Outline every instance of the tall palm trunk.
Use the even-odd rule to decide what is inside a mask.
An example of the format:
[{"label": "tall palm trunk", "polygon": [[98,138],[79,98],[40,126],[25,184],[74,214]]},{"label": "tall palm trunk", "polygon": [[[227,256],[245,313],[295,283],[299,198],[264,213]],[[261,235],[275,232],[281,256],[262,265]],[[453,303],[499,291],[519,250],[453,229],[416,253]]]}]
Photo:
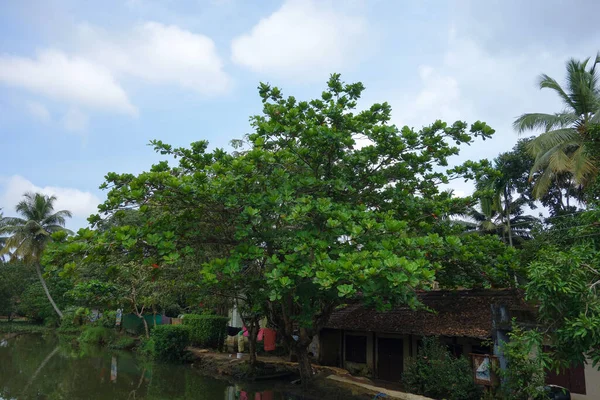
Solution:
[{"label": "tall palm trunk", "polygon": [[41,272],[40,262],[36,262],[35,264],[37,273],[40,280],[42,286],[45,292],[48,299],[61,320],[63,319],[63,314],[57,306],[52,297],[49,291],[46,283]]}]

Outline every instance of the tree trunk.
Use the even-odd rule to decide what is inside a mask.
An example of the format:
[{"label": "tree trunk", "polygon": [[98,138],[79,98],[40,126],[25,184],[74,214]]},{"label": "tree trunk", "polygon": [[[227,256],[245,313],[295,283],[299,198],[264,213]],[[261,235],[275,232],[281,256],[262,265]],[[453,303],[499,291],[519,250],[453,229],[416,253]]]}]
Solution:
[{"label": "tree trunk", "polygon": [[295,351],[298,358],[298,364],[302,385],[306,385],[313,380],[313,373],[311,364],[310,359],[308,353],[307,346],[297,345]]},{"label": "tree trunk", "polygon": [[52,297],[49,291],[45,281],[41,272],[40,262],[36,262],[38,263],[35,263],[36,267],[36,270],[42,286],[48,299],[61,320],[63,319],[63,314],[57,306]]},{"label": "tree trunk", "polygon": [[257,361],[257,356],[256,352],[257,346],[258,324],[255,324],[254,321],[251,321],[251,325],[248,331],[249,333],[249,347],[250,361],[250,365],[254,367]]},{"label": "tree trunk", "polygon": [[143,316],[141,317],[144,325],[145,332],[146,338],[150,338],[149,331],[149,329],[148,324],[146,320]]}]

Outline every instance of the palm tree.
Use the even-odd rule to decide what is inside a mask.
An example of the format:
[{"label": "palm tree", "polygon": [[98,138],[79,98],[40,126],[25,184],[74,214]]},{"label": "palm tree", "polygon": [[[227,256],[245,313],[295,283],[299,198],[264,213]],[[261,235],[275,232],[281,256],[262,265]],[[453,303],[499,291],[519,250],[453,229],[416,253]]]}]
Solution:
[{"label": "palm tree", "polygon": [[24,193],[24,199],[17,204],[16,211],[24,218],[12,217],[2,218],[0,225],[0,235],[7,235],[4,248],[0,250],[0,254],[10,254],[10,258],[16,258],[35,265],[38,277],[49,300],[59,317],[64,317],[51,295],[41,272],[40,260],[45,247],[51,240],[51,234],[58,231],[66,231],[65,226],[66,218],[72,216],[71,212],[66,210],[54,211],[55,196],[48,196],[38,193]]},{"label": "palm tree", "polygon": [[524,215],[521,209],[522,204],[519,202],[512,203],[508,216],[505,210],[501,208],[498,209],[499,204],[495,203],[493,199],[488,197],[480,199],[479,207],[470,209],[466,215],[468,219],[460,221],[467,232],[476,232],[481,234],[496,235],[511,246],[518,246],[527,240],[532,239],[531,230],[539,220],[531,215]]},{"label": "palm tree", "polygon": [[530,179],[536,179],[533,193],[538,200],[544,196],[552,184],[568,175],[570,179],[569,185],[576,184],[582,186],[588,185],[596,176],[598,171],[592,150],[593,137],[600,121],[600,90],[599,77],[595,69],[600,60],[600,52],[588,69],[589,58],[583,61],[579,61],[572,59],[567,62],[567,84],[565,89],[557,81],[545,74],[541,75],[539,79],[540,89],[550,88],[559,96],[566,108],[562,111],[554,114],[536,113],[524,114],[517,118],[513,124],[516,130],[521,133],[527,131],[542,130],[544,131],[527,145],[530,152],[536,159],[530,173]]}]

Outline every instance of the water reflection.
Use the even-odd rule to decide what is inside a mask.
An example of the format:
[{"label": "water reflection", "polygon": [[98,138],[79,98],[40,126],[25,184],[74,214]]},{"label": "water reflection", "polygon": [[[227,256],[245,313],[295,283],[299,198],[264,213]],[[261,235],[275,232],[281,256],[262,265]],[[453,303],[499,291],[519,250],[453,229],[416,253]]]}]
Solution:
[{"label": "water reflection", "polygon": [[239,386],[232,386],[223,381],[202,376],[188,366],[157,364],[136,358],[134,354],[127,352],[116,352],[91,346],[74,346],[68,342],[61,342],[55,338],[30,335],[23,335],[3,341],[0,347],[0,400],[45,399],[179,399],[272,400],[286,400],[290,397],[272,390],[250,391]]}]

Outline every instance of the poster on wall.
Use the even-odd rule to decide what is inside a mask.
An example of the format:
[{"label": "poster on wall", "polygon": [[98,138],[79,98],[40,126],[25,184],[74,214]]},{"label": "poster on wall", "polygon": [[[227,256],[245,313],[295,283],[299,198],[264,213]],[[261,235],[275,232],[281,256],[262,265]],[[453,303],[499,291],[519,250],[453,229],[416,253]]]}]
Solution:
[{"label": "poster on wall", "polygon": [[487,386],[492,386],[496,384],[496,375],[494,371],[497,364],[497,357],[490,355],[474,354],[470,354],[471,357],[475,383]]}]

